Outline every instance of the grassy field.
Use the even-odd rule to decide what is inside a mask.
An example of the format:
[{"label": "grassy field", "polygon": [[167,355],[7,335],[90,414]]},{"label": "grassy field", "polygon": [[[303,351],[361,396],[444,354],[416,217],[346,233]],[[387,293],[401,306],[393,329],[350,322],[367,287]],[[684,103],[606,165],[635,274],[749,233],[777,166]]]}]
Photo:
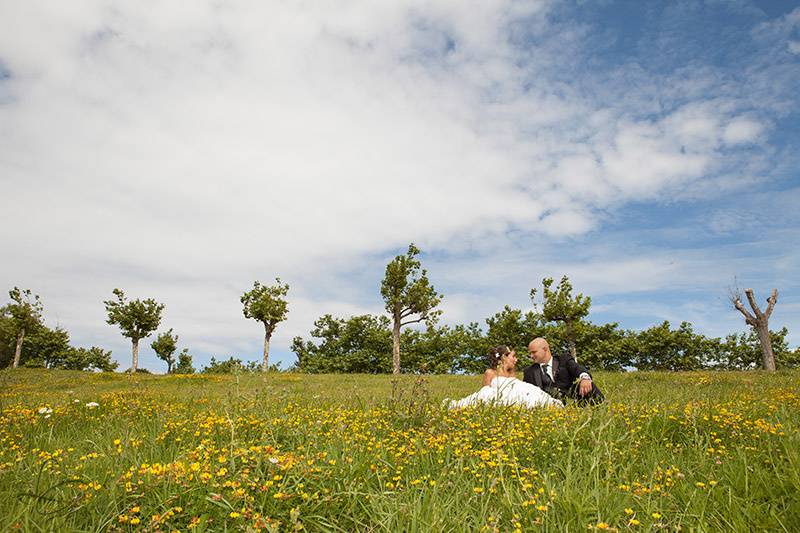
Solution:
[{"label": "grassy field", "polygon": [[0,530],[34,531],[571,531],[602,530],[797,531],[800,523],[800,398],[796,390],[800,372],[597,374],[596,379],[609,400],[600,407],[557,410],[524,410],[498,407],[451,411],[441,408],[443,398],[459,398],[477,390],[479,378],[464,376],[308,376],[296,374],[221,376],[134,376],[20,369],[0,372]]}]

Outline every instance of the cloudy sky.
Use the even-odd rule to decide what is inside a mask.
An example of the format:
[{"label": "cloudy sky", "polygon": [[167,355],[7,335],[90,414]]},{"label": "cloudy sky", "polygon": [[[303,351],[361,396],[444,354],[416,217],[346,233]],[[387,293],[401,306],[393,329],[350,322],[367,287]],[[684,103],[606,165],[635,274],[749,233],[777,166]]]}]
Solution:
[{"label": "cloudy sky", "polygon": [[[746,329],[726,300],[728,286],[753,287],[762,302],[774,286],[781,292],[771,326],[789,326],[791,346],[800,345],[800,96],[800,9],[798,2],[736,0],[591,2],[430,0],[120,2],[107,0],[60,2],[0,0],[0,233],[2,286],[30,287],[43,298],[48,325],[68,328],[75,344],[111,348],[122,369],[130,365],[130,343],[105,321],[103,302],[117,286],[133,298],[153,297],[166,304],[162,329],[173,328],[201,366],[212,356],[259,359],[264,328],[243,318],[239,296],[257,280],[267,283],[279,276],[290,284],[290,315],[273,337],[272,360],[292,365],[291,337],[306,336],[317,316],[383,312],[378,286],[387,261],[415,242],[434,285],[443,295],[444,322],[482,321],[505,305],[528,308],[528,292],[546,276],[569,275],[577,289],[593,297],[591,320],[639,329],[667,320],[692,322],[700,332],[715,336]],[[143,367],[163,371],[146,340],[140,355]]]}]

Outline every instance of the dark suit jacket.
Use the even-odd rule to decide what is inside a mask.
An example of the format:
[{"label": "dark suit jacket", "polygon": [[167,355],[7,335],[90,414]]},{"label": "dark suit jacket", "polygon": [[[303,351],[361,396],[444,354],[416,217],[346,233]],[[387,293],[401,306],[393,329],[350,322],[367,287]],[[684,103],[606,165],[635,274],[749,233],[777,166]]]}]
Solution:
[{"label": "dark suit jacket", "polygon": [[[576,383],[581,373],[588,372],[585,367],[579,364],[569,353],[560,355],[553,354],[551,361],[554,379],[551,387],[545,388],[542,383],[542,372],[539,364],[534,364],[528,367],[524,371],[524,381],[536,385],[555,397],[560,398],[571,397],[569,398],[580,399],[576,389]],[[602,400],[602,395],[597,387],[593,384],[592,396],[598,395],[598,399]]]}]

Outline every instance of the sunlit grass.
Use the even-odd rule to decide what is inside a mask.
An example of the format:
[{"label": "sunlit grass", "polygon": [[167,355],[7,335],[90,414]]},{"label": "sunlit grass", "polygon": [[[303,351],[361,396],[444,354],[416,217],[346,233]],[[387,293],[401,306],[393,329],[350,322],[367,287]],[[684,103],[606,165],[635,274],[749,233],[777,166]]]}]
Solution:
[{"label": "sunlit grass", "polygon": [[478,388],[478,378],[465,376],[309,376],[293,374],[222,376],[136,376],[21,370],[0,372],[0,529],[40,531],[220,531],[225,530],[520,531],[691,529],[735,531],[793,530],[800,521],[798,372],[769,375],[758,373],[601,374],[596,377],[609,401],[592,409],[528,410],[507,407],[446,411],[442,399],[462,397]]}]

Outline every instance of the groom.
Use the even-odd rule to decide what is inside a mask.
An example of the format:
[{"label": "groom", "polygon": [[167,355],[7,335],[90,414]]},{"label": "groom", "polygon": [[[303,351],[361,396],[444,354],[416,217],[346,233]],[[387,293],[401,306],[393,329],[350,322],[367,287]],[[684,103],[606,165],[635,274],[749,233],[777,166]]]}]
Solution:
[{"label": "groom", "polygon": [[569,354],[553,356],[548,343],[544,338],[536,338],[530,342],[528,348],[533,364],[524,370],[524,381],[539,387],[552,396],[561,399],[569,398],[577,401],[581,404],[589,403],[596,404],[604,401],[604,396],[594,383],[586,369],[582,366]]}]

